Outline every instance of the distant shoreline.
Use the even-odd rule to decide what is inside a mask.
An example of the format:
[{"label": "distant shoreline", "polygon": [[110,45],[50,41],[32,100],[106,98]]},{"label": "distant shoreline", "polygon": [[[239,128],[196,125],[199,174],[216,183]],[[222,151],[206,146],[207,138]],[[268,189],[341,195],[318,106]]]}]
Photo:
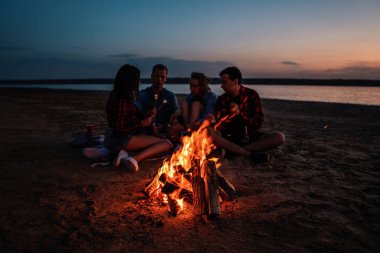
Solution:
[{"label": "distant shoreline", "polygon": [[[249,84],[272,85],[305,85],[328,86],[380,86],[380,80],[373,80],[351,79],[302,79],[280,78],[245,78],[242,83]],[[87,83],[96,84],[108,84],[113,83],[113,79],[40,79],[38,80],[0,80],[0,84],[89,84]],[[189,78],[168,78],[167,84],[186,84],[189,82]],[[220,79],[218,78],[212,78],[212,84],[220,84]],[[141,81],[143,83],[149,83],[152,81],[148,78],[142,78]]]}]

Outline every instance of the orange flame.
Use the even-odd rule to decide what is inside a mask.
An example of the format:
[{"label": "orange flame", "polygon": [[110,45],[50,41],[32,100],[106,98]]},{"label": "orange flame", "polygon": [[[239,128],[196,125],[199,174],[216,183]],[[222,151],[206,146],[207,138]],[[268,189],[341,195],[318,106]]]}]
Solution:
[{"label": "orange flame", "polygon": [[[213,144],[211,137],[208,134],[208,128],[211,124],[206,119],[198,130],[193,132],[190,136],[185,136],[181,138],[182,146],[168,159],[164,161],[162,166],[158,169],[158,173],[155,178],[157,181],[157,186],[154,192],[156,197],[162,196],[162,200],[164,203],[168,203],[168,197],[172,202],[174,199],[179,207],[177,214],[184,210],[184,198],[180,193],[185,190],[188,192],[192,193],[192,187],[191,180],[189,180],[189,175],[191,175],[192,162],[196,160],[199,161],[200,167],[206,159],[208,154],[216,148]],[[167,187],[168,182],[175,190],[167,194],[163,193],[164,187]],[[217,162],[217,157],[212,159]],[[217,163],[217,168],[221,165]]]}]

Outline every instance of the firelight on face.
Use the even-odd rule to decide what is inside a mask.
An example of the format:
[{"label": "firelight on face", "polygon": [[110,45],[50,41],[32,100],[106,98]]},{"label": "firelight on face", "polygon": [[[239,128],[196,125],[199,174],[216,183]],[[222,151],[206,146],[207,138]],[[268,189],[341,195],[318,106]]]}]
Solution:
[{"label": "firelight on face", "polygon": [[194,96],[199,96],[203,95],[201,93],[201,88],[199,82],[199,80],[195,79],[190,79],[190,88],[191,94],[196,95]]}]

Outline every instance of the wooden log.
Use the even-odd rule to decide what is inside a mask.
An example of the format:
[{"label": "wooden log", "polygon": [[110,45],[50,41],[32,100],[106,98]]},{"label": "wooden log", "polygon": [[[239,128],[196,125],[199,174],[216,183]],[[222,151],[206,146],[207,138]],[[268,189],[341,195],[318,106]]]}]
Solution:
[{"label": "wooden log", "polygon": [[172,182],[171,183],[168,179],[162,188],[161,191],[161,192],[165,194],[170,194],[174,192],[176,190],[180,188],[176,183]]},{"label": "wooden log", "polygon": [[175,217],[176,217],[178,213],[179,213],[181,208],[177,201],[174,199],[172,199],[169,195],[168,197],[169,211],[169,215]]},{"label": "wooden log", "polygon": [[184,177],[187,181],[191,182],[191,173],[185,170],[185,169],[182,165],[178,165],[173,168],[176,170],[177,174],[178,173],[184,176]]},{"label": "wooden log", "polygon": [[183,199],[186,203],[193,204],[193,194],[192,192],[182,188],[182,189],[179,195],[179,199]]},{"label": "wooden log", "polygon": [[167,174],[163,173],[159,178],[159,180],[162,184],[163,185],[162,190],[163,193],[168,194],[172,193],[175,190],[181,188],[185,189],[188,191],[192,192],[192,188],[191,181],[188,181],[185,176],[177,172],[175,172],[173,178],[170,178]]},{"label": "wooden log", "polygon": [[156,173],[152,180],[145,185],[146,186],[144,190],[144,194],[149,197],[155,192],[159,189],[160,185],[159,179],[160,175],[157,173]]},{"label": "wooden log", "polygon": [[206,199],[208,206],[208,214],[209,216],[213,216],[220,215],[221,213],[219,198],[218,181],[215,162],[210,160],[208,160],[203,163],[202,168],[202,172],[204,173],[205,189],[206,195]]},{"label": "wooden log", "polygon": [[193,206],[194,214],[197,215],[204,215],[208,214],[208,205],[206,201],[205,184],[205,183],[201,175],[201,168],[199,165],[199,161],[194,159],[193,164],[192,180],[193,202]]},{"label": "wooden log", "polygon": [[220,200],[221,202],[230,200],[230,198],[228,194],[219,186],[219,195],[221,199]]},{"label": "wooden log", "polygon": [[158,180],[163,184],[160,185],[163,185],[161,189],[161,192],[164,194],[170,194],[174,192],[176,190],[180,188],[175,181],[171,180],[167,175],[166,173],[162,173]]},{"label": "wooden log", "polygon": [[234,195],[236,191],[234,187],[230,181],[226,178],[224,176],[219,170],[216,170],[219,187],[222,191],[221,195],[224,200],[233,198]]},{"label": "wooden log", "polygon": [[[165,194],[169,194],[178,189],[181,187],[191,192],[191,182],[188,181],[188,183],[181,186],[178,184],[181,182],[177,182],[171,178],[165,173],[163,173],[160,175],[156,174],[154,178],[149,182],[146,185],[144,192],[145,195],[150,196],[160,188],[160,185],[164,185],[163,186],[161,191]],[[176,174],[178,175],[177,178],[178,178],[182,177],[177,172]]]},{"label": "wooden log", "polygon": [[159,178],[158,180],[162,183],[165,184],[167,180],[168,177],[166,173],[162,173]]},{"label": "wooden log", "polygon": [[187,173],[185,169],[182,165],[175,165],[174,168],[175,171],[181,174],[183,174]]}]

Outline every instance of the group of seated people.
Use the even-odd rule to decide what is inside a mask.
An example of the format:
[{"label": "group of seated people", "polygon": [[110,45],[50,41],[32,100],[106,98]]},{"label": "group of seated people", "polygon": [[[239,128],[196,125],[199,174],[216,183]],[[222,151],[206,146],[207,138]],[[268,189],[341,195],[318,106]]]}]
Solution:
[{"label": "group of seated people", "polygon": [[180,137],[182,132],[197,130],[206,119],[212,124],[218,124],[218,128],[208,127],[208,133],[217,147],[223,148],[232,153],[245,156],[256,162],[264,162],[269,160],[268,154],[264,152],[277,147],[285,143],[285,135],[280,132],[267,133],[260,130],[263,123],[264,117],[259,96],[256,91],[242,85],[242,75],[238,67],[228,67],[220,72],[221,86],[225,93],[218,97],[211,90],[209,86],[210,81],[205,74],[196,72],[191,73],[190,82],[190,93],[179,107],[175,94],[164,87],[168,73],[167,67],[162,64],[158,64],[153,67],[151,75],[152,85],[146,89],[140,90],[140,70],[132,65],[126,64],[120,68],[114,80],[114,86],[108,98],[106,107],[107,119],[109,127],[102,147],[94,148],[86,148],[82,151],[86,157],[93,159],[104,157],[112,158],[116,167],[122,166],[131,171],[138,171],[140,161],[165,153],[173,149],[175,143],[180,141]]}]

